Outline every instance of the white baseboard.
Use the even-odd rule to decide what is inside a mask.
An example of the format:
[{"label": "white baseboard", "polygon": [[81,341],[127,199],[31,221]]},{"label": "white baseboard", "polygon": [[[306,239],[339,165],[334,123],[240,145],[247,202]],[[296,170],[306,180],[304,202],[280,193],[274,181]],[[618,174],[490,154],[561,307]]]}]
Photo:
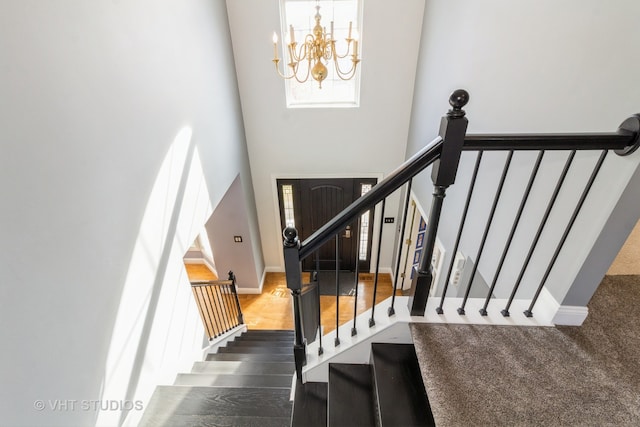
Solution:
[{"label": "white baseboard", "polygon": [[382,267],[379,269],[379,273],[382,274],[388,274],[392,279],[394,276],[392,269],[389,267]]},{"label": "white baseboard", "polygon": [[540,311],[544,311],[544,316],[549,317],[553,325],[570,326],[581,326],[588,314],[588,308],[581,306],[573,306],[561,305],[544,286],[538,300],[533,310],[537,315]]},{"label": "white baseboard", "polygon": [[557,325],[572,326],[581,326],[584,321],[588,315],[588,307],[578,306],[560,306],[557,312],[553,318],[553,323]]},{"label": "white baseboard", "polygon": [[265,273],[270,272],[284,273],[285,272],[284,267],[280,266],[266,266],[264,270]]}]

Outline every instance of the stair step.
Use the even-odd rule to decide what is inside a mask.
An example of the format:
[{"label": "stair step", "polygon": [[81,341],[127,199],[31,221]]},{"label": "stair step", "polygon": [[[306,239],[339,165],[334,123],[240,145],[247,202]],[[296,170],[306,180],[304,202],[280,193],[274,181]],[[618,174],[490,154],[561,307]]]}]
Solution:
[{"label": "stair step", "polygon": [[289,338],[294,339],[294,331],[290,330],[249,330],[240,335],[242,337],[272,337]]},{"label": "stair step", "polygon": [[234,342],[243,341],[266,341],[283,342],[292,343],[295,337],[293,335],[289,336],[270,334],[249,335],[245,334],[236,337]]},{"label": "stair step", "polygon": [[248,375],[252,374],[267,375],[280,375],[285,374],[292,375],[295,370],[295,364],[291,362],[271,362],[231,361],[205,361],[203,362],[195,362],[192,368],[192,373],[215,374],[231,374]]},{"label": "stair step", "polygon": [[139,425],[145,427],[158,426],[187,427],[210,425],[223,426],[259,426],[263,427],[272,426],[289,426],[292,405],[289,400],[290,389],[238,388],[189,387],[185,386],[158,386],[145,410],[143,417]]},{"label": "stair step", "polygon": [[285,388],[290,389],[292,385],[292,373],[281,375],[270,375],[248,374],[243,375],[233,374],[211,374],[189,373],[187,374],[178,374],[173,385],[220,387],[250,387],[273,388]]},{"label": "stair step", "polygon": [[226,427],[290,427],[290,417],[256,417],[234,416],[204,415],[180,415],[172,414],[169,419],[159,416],[151,415],[143,419],[138,427],[203,427],[207,426]]},{"label": "stair step", "polygon": [[313,382],[308,382],[304,384],[297,383],[295,392],[291,425],[293,427],[327,427],[327,394],[328,388],[327,383]]},{"label": "stair step", "polygon": [[258,353],[254,354],[240,353],[216,353],[214,354],[208,354],[206,358],[207,361],[242,361],[265,362],[294,362],[294,358],[293,354],[272,354]]},{"label": "stair step", "polygon": [[259,346],[266,347],[286,347],[292,349],[293,347],[293,341],[287,341],[279,340],[275,341],[267,340],[241,340],[239,341],[231,341],[226,343],[226,347],[255,347]]},{"label": "stair step", "polygon": [[258,353],[271,354],[289,354],[293,355],[293,347],[291,346],[282,347],[262,346],[236,346],[234,347],[221,347],[217,349],[217,354],[226,353],[233,353],[254,354]]},{"label": "stair step", "polygon": [[329,364],[328,398],[328,425],[333,427],[342,426],[375,426],[375,419],[374,396],[371,371],[371,366],[362,364]]},{"label": "stair step", "polygon": [[392,426],[434,426],[435,424],[423,382],[414,346],[410,344],[394,344],[372,343],[372,366],[377,398],[377,406],[379,411],[380,423],[383,427]]}]

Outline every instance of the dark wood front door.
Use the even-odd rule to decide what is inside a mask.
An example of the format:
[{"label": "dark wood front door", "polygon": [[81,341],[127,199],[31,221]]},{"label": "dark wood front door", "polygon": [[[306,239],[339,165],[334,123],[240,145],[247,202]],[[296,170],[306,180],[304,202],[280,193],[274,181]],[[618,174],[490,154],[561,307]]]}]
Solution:
[{"label": "dark wood front door", "polygon": [[[288,190],[292,191],[293,218],[301,240],[306,239],[360,196],[365,188],[369,188],[376,184],[376,179],[332,178],[328,179],[310,179],[278,180],[281,217],[283,228],[286,224],[283,186],[289,186]],[[368,223],[359,230],[357,221],[355,221],[337,235],[339,247],[337,252],[340,270],[355,271],[355,263],[359,261],[361,270],[368,271],[370,263],[370,254],[372,223],[372,214],[370,214]],[[303,269],[309,271],[317,268],[321,270],[336,270],[336,236],[323,245],[317,252],[303,261]],[[361,243],[360,232],[364,233],[364,239]]]}]

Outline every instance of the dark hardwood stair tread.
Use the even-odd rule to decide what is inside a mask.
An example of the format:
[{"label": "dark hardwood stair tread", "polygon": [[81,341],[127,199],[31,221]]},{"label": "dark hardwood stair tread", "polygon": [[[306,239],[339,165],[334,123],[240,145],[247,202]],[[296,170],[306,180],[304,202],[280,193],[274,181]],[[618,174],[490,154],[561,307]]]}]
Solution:
[{"label": "dark hardwood stair tread", "polygon": [[138,427],[209,427],[213,426],[220,427],[290,427],[290,417],[261,417],[239,416],[201,415],[183,415],[173,414],[168,418],[162,415],[150,414],[147,417],[146,413]]},{"label": "dark hardwood stair tread", "polygon": [[291,425],[293,427],[327,427],[327,398],[328,388],[327,383],[313,382],[308,382],[304,384],[297,383],[296,386],[294,398]]},{"label": "dark hardwood stair tread", "polygon": [[152,414],[156,417],[167,419],[166,425],[174,425],[171,416],[200,415],[231,417],[240,417],[279,418],[290,417],[292,405],[289,399],[290,395],[290,389],[240,388],[226,388],[175,386],[158,386],[145,410],[145,414]]},{"label": "dark hardwood stair tread", "polygon": [[271,337],[267,335],[262,336],[258,336],[238,337],[233,341],[229,341],[234,343],[239,342],[270,342],[277,343],[280,345],[293,345],[294,341],[294,337],[281,337],[277,336]]},{"label": "dark hardwood stair tread", "polygon": [[234,374],[247,375],[251,374],[270,375],[276,375],[287,374],[292,375],[295,370],[295,364],[292,362],[269,362],[261,361],[257,362],[251,361],[204,361],[202,362],[195,362],[192,368],[192,373],[214,374]]},{"label": "dark hardwood stair tread", "polygon": [[422,378],[414,346],[410,344],[391,344],[373,343],[372,348],[372,366],[377,397],[377,405],[382,426],[434,426],[435,424]]},{"label": "dark hardwood stair tread", "polygon": [[328,425],[333,427],[344,426],[354,427],[359,426],[375,426],[375,418],[374,395],[371,371],[371,366],[364,364],[329,364],[328,398]]},{"label": "dark hardwood stair tread", "polygon": [[239,340],[237,341],[231,341],[226,343],[225,347],[265,347],[269,348],[280,347],[284,347],[293,348],[293,341],[273,340]]},{"label": "dark hardwood stair tread", "polygon": [[289,354],[293,355],[293,346],[280,347],[262,346],[234,346],[230,347],[219,347],[216,354],[227,353],[237,353],[252,354],[256,353],[271,354]]},{"label": "dark hardwood stair tread", "polygon": [[242,337],[271,337],[294,338],[294,331],[288,330],[249,330],[239,335]]},{"label": "dark hardwood stair tread", "polygon": [[232,374],[211,374],[190,373],[186,374],[178,374],[173,385],[190,386],[227,387],[251,387],[274,388],[285,388],[290,389],[292,385],[292,374],[286,375],[268,375],[248,374],[244,375]]},{"label": "dark hardwood stair tread", "polygon": [[216,353],[214,354],[208,354],[206,358],[207,361],[253,361],[260,362],[258,361],[267,362],[294,362],[293,354],[272,354],[258,353],[254,354],[238,353]]}]

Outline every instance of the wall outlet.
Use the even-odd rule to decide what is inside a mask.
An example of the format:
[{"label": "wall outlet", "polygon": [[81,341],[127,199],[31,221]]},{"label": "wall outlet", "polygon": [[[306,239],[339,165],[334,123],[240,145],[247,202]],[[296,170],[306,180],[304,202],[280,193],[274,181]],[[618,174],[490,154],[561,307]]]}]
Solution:
[{"label": "wall outlet", "polygon": [[453,286],[458,287],[464,268],[466,259],[464,255],[459,251],[455,254],[455,257],[452,274],[451,275],[450,282]]}]

